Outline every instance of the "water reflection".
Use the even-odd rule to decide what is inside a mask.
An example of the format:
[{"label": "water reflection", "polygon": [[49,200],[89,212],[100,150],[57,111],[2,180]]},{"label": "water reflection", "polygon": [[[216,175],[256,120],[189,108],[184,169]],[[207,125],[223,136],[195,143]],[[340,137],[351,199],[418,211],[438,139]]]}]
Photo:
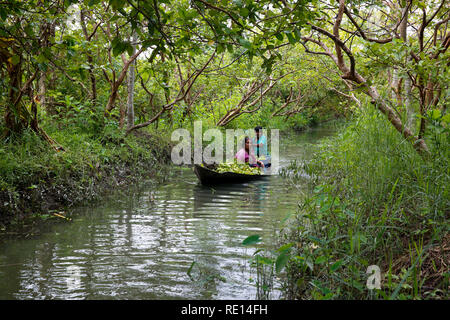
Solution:
[{"label": "water reflection", "polygon": [[267,202],[267,187],[270,183],[270,177],[264,180],[256,181],[246,184],[228,184],[213,186],[214,187],[197,185],[193,188],[194,194],[194,208],[193,212],[195,217],[211,218],[213,219],[218,217],[216,210],[223,211],[230,211],[230,208],[235,208],[239,209],[248,208],[254,213],[262,213],[264,207]]}]

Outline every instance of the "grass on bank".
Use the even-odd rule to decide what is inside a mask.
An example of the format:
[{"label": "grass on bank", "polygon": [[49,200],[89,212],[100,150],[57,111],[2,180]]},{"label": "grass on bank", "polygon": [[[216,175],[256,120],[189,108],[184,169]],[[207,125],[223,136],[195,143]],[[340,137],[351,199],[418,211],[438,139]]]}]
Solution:
[{"label": "grass on bank", "polygon": [[[449,127],[442,116],[430,118],[426,138],[432,153],[428,159],[421,158],[408,142],[404,141],[381,114],[369,108],[363,111],[344,129],[335,137],[326,139],[317,148],[312,161],[301,165],[294,163],[284,173],[297,183],[310,183],[312,193],[301,206],[296,217],[282,233],[283,240],[279,249],[271,254],[272,259],[262,265],[273,274],[285,271],[283,290],[286,299],[449,299],[450,222],[450,154]],[[380,289],[369,290],[367,284],[370,274],[366,273],[370,265],[379,266],[381,273]],[[254,259],[262,261],[262,254],[258,253]],[[266,279],[262,286],[274,282]],[[304,172],[311,178],[304,179]]]},{"label": "grass on bank", "polygon": [[26,131],[19,137],[11,137],[0,145],[0,224],[6,225],[12,222],[20,222],[24,217],[34,214],[43,214],[61,207],[75,204],[84,201],[95,199],[100,195],[127,183],[156,176],[163,170],[163,163],[170,161],[170,141],[166,134],[144,130],[125,136],[124,131],[119,129],[116,121],[109,121],[100,125],[96,122],[89,123],[85,118],[75,117],[69,120],[55,121],[51,119],[40,124],[52,138],[65,149],[57,152],[46,142],[31,131]]}]

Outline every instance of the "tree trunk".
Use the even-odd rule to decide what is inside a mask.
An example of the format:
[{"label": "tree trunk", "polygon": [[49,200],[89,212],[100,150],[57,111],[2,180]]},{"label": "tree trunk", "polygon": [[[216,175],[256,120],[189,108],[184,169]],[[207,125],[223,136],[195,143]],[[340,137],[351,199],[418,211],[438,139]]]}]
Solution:
[{"label": "tree trunk", "polygon": [[[49,66],[47,71],[40,71],[38,75],[38,89],[39,103],[49,114],[53,115],[57,113],[55,106],[55,102],[53,97],[48,97],[47,94],[48,90],[51,90],[55,88],[56,83],[52,80],[56,78],[55,74],[55,70],[54,66]],[[50,21],[45,21],[41,24],[40,31],[40,37],[39,41],[41,50],[41,52],[45,52],[46,49],[51,47],[52,42],[54,42],[56,31],[56,20]],[[51,80],[47,81],[48,75],[51,75]]]},{"label": "tree trunk", "polygon": [[[96,79],[93,69],[94,71],[93,59],[92,55],[87,50],[86,55],[89,67],[88,71],[91,84],[91,97],[90,97],[93,104],[94,105],[96,104],[97,96]],[[88,33],[85,21],[85,14],[84,10],[80,10],[80,20],[82,29],[86,40],[90,41],[91,38]]]},{"label": "tree trunk", "polygon": [[40,71],[39,76],[39,80],[38,84],[39,90],[38,94],[39,96],[40,104],[45,107],[46,105],[46,94],[47,90],[46,81],[46,72],[42,71]]},{"label": "tree trunk", "polygon": [[21,67],[21,60],[18,64],[9,63],[8,66],[9,86],[8,98],[9,102],[6,104],[5,123],[7,130],[5,134],[7,136],[13,133],[20,133],[27,125],[26,121],[27,117],[21,116],[20,104],[20,96],[22,72]]},{"label": "tree trunk", "polygon": [[[127,130],[128,130],[134,126],[135,115],[134,110],[134,99],[135,77],[135,68],[136,60],[134,60],[130,65],[128,72],[127,85],[128,92],[127,105]],[[135,32],[133,32],[132,40],[132,44],[133,48],[132,57],[136,52],[136,47],[135,42],[137,41],[137,37]]]},{"label": "tree trunk", "polygon": [[412,89],[412,83],[410,78],[406,76],[404,85],[405,91],[405,97],[404,102],[405,100],[405,106],[407,113],[407,127],[411,129],[414,133],[415,131],[414,116],[414,111],[411,102],[412,93],[411,95]]},{"label": "tree trunk", "polygon": [[[391,86],[392,92],[392,99],[396,101],[398,106],[403,105],[403,98],[401,92],[401,79],[399,75],[399,69],[394,66],[393,75]],[[399,8],[400,18],[401,20],[399,25],[400,33],[400,38],[406,42],[407,22],[407,13],[408,7],[405,3],[405,7]],[[394,37],[399,38],[395,34]]]},{"label": "tree trunk", "polygon": [[124,79],[126,75],[131,63],[137,58],[138,55],[144,51],[144,48],[141,48],[140,50],[135,53],[132,57],[130,57],[128,61],[126,61],[118,78],[116,81],[112,82],[111,89],[111,90],[105,110],[105,116],[107,116],[108,117],[111,111],[114,107],[114,105],[118,95],[118,90]]},{"label": "tree trunk", "polygon": [[[415,131],[414,126],[414,111],[411,104],[411,95],[412,85],[411,80],[407,74],[404,83],[404,96],[403,100],[407,118],[406,121],[406,126],[413,132]],[[405,7],[403,7],[401,12],[403,19],[399,27],[400,29],[400,34],[401,38],[407,45],[408,41],[407,30],[408,17],[408,13],[409,7],[405,2]],[[409,55],[407,55],[407,59],[410,59]]]},{"label": "tree trunk", "polygon": [[411,130],[403,124],[401,120],[397,115],[393,109],[381,98],[376,88],[372,86],[373,87],[368,87],[366,93],[371,97],[373,102],[380,111],[387,116],[388,119],[398,132],[400,132],[405,139],[413,143],[413,146],[419,154],[424,155],[429,154],[429,150],[424,140],[420,136],[417,138]]}]

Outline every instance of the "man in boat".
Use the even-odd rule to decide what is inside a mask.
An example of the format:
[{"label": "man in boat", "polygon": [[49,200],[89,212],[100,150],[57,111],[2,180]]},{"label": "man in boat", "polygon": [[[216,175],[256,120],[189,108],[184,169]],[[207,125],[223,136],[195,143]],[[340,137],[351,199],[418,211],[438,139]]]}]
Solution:
[{"label": "man in boat", "polygon": [[253,167],[257,166],[260,167],[264,167],[264,163],[256,159],[254,153],[250,151],[250,146],[251,146],[249,137],[247,135],[244,139],[244,147],[242,148],[236,153],[235,158],[239,161],[247,163],[249,163],[249,165]]},{"label": "man in boat", "polygon": [[262,127],[260,126],[256,126],[254,130],[255,130],[256,138],[255,137],[251,146],[256,147],[256,154],[259,160],[260,160],[267,166],[270,162],[270,154],[268,153],[267,146],[267,139],[265,135],[263,133]]}]

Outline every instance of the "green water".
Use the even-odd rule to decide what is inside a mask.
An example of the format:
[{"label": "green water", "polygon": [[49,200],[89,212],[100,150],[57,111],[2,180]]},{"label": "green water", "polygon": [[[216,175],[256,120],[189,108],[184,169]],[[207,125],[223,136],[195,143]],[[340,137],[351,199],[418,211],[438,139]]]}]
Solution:
[{"label": "green water", "polygon": [[[177,167],[171,177],[163,184],[155,185],[149,182],[139,187],[131,186],[126,194],[118,197],[108,197],[94,206],[81,206],[71,210],[72,222],[55,225],[34,239],[8,240],[0,244],[0,299],[256,299],[255,274],[248,262],[256,247],[245,247],[240,244],[248,235],[259,234],[262,238],[261,247],[271,248],[276,245],[280,223],[288,214],[295,213],[298,203],[302,201],[302,191],[292,187],[281,176],[273,176],[263,180],[249,183],[218,186],[213,188],[201,186],[191,168]],[[291,160],[304,161],[310,157],[309,144],[317,143],[322,137],[332,135],[335,130],[333,126],[323,126],[300,134],[280,137],[280,167],[288,165]],[[270,298],[276,299],[281,296],[275,288]],[[189,277],[188,271],[194,261],[193,266]]]}]

